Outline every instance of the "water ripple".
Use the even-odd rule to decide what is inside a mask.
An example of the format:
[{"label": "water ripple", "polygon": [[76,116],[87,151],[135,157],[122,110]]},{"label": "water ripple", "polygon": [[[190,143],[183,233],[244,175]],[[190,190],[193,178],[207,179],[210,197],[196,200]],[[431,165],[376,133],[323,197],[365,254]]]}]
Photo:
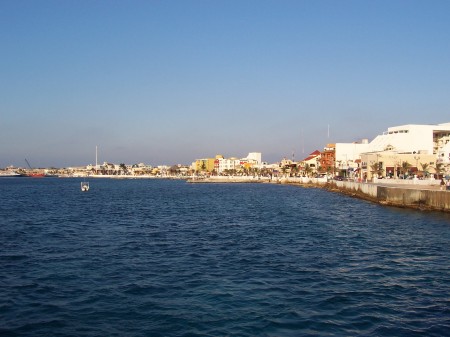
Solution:
[{"label": "water ripple", "polygon": [[88,193],[80,193],[78,179],[23,179],[0,181],[2,192],[0,239],[2,246],[0,254],[0,335],[105,336],[351,336],[445,336],[450,329],[450,221],[447,215],[387,208],[319,190],[275,185],[190,185],[180,181],[128,181],[94,180]]}]

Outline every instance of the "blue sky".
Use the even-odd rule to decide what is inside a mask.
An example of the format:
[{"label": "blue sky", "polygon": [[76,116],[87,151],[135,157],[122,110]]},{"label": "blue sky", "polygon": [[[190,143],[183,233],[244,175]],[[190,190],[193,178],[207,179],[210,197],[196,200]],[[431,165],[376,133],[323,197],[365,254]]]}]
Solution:
[{"label": "blue sky", "polygon": [[299,160],[328,143],[357,141],[363,138],[371,140],[389,127],[406,124],[432,124],[450,122],[450,1],[366,1],[360,0],[258,1],[161,1],[45,1],[2,0],[0,6],[0,168],[8,165],[25,166],[25,157],[36,167],[62,167],[95,163],[95,146],[99,148],[99,161],[152,164],[190,164],[193,160],[217,155],[244,157],[249,152],[262,152],[264,161],[274,162],[294,155]]}]

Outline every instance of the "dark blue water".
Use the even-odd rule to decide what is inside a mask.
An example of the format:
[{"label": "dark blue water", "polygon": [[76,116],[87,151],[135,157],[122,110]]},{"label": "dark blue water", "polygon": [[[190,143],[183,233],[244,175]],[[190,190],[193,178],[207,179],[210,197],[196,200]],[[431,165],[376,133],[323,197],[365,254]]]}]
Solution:
[{"label": "dark blue water", "polygon": [[316,189],[264,184],[189,184],[182,181],[138,180],[90,180],[91,188],[87,193],[80,192],[80,180],[72,179],[2,178],[0,182],[0,336],[358,336],[450,336],[450,215],[389,208]]}]

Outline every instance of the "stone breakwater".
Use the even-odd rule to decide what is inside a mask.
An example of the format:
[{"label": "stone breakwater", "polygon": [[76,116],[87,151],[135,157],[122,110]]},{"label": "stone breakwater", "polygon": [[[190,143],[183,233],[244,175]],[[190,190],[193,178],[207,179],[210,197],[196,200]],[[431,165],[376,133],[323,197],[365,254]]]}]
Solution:
[{"label": "stone breakwater", "polygon": [[192,179],[187,181],[195,183],[273,183],[294,185],[306,188],[322,188],[328,191],[339,193],[385,205],[423,210],[433,210],[437,211],[450,212],[450,191],[442,190],[433,182],[426,184],[399,184],[391,183],[387,184],[375,183],[364,183],[349,181],[329,181],[325,178],[279,178],[251,177],[224,177],[220,176],[201,179]]}]

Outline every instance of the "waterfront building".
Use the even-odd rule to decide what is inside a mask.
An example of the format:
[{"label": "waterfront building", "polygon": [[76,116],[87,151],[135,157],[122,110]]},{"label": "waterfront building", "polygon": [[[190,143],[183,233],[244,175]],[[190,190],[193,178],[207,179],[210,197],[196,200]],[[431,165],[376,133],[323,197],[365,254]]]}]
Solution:
[{"label": "waterfront building", "polygon": [[[344,143],[328,144],[322,153],[321,168],[329,172],[333,171],[339,175],[350,177],[357,175],[361,178],[370,177],[374,174],[370,167],[377,163],[382,169],[382,176],[398,176],[398,166],[405,162],[411,164],[413,172],[420,172],[420,163],[436,168],[436,165],[441,165],[443,171],[450,171],[450,123],[432,125],[417,125],[411,124],[392,127],[376,137],[369,143],[366,138],[357,143]],[[333,165],[333,170],[329,169]]]},{"label": "waterfront building", "polygon": [[318,169],[321,173],[331,173],[335,174],[336,168],[335,169],[336,159],[335,155],[336,151],[336,144],[327,144],[327,145],[321,153],[320,160],[320,165]]},{"label": "waterfront building", "polygon": [[247,157],[243,158],[240,159],[240,166],[243,168],[247,169],[247,170],[251,168],[260,168],[262,163],[262,157],[261,153],[253,152],[254,153],[249,153]]},{"label": "waterfront building", "polygon": [[217,155],[214,162],[214,168],[215,170],[218,174],[222,174],[226,172],[234,172],[240,169],[241,163],[241,162],[238,158],[234,157],[229,158],[225,158],[221,155]]},{"label": "waterfront building", "polygon": [[440,125],[444,126],[448,126],[448,129],[440,130],[441,131],[436,130],[433,135],[434,151],[437,155],[437,162],[445,166],[446,167],[450,166],[450,123]]},{"label": "waterfront building", "polygon": [[202,159],[197,159],[194,164],[194,170],[197,172],[207,172],[211,173],[214,169],[214,164],[215,158],[206,158]]},{"label": "waterfront building", "polygon": [[319,150],[315,150],[307,157],[300,162],[301,170],[302,170],[304,174],[308,174],[311,172],[317,172],[319,165],[321,156],[321,152]]},{"label": "waterfront building", "polygon": [[152,167],[151,165],[147,165],[143,163],[138,163],[140,164],[135,164],[130,167],[127,166],[128,172],[132,172],[130,173],[134,176],[140,176],[147,175],[151,173],[153,168]]},{"label": "waterfront building", "polygon": [[257,165],[261,165],[262,163],[262,154],[259,152],[250,152],[247,157],[242,159],[244,161],[253,163]]},{"label": "waterfront building", "polygon": [[296,165],[293,160],[285,158],[283,158],[279,164],[280,169],[281,168],[286,167],[290,167],[288,168],[295,166],[296,166]]},{"label": "waterfront building", "polygon": [[[416,175],[420,170],[419,164],[423,164],[428,167],[430,171],[438,175],[446,172],[448,173],[450,169],[450,123],[445,123],[434,125],[413,125],[413,124],[391,127],[386,131],[376,137],[369,145],[366,153],[361,154],[362,169],[360,177],[365,177],[369,178],[374,175],[389,176],[396,177],[400,175],[400,171],[405,171],[405,167],[401,170],[397,167],[405,166],[405,162],[411,166],[409,172],[414,172]],[[374,164],[379,168],[374,171]],[[407,175],[405,172],[401,175]]]},{"label": "waterfront building", "polygon": [[214,161],[213,166],[213,170],[218,174],[223,174],[227,172],[233,172],[235,173],[243,169],[249,169],[254,167],[259,169],[263,161],[261,161],[262,157],[261,153],[257,152],[249,153],[247,157],[239,159],[235,157],[228,158],[224,158],[224,156],[219,154],[212,160]]},{"label": "waterfront building", "polygon": [[381,151],[379,152],[371,152],[361,154],[361,166],[363,179],[371,180],[374,178],[390,178],[395,179],[400,178],[407,179],[416,176],[419,178],[433,178],[437,172],[436,167],[436,156],[433,154],[403,153],[399,153],[395,151]]},{"label": "waterfront building", "polygon": [[335,171],[338,175],[346,177],[353,177],[356,172],[357,172],[359,167],[358,163],[362,153],[368,152],[369,146],[368,139],[364,139],[360,142],[346,143],[335,143]]},{"label": "waterfront building", "polygon": [[374,140],[370,142],[367,152],[394,151],[401,153],[412,153],[433,154],[437,155],[443,151],[444,151],[450,140],[450,123],[442,123],[444,124],[430,125],[415,125],[411,124],[387,128],[388,130],[377,136]]}]

